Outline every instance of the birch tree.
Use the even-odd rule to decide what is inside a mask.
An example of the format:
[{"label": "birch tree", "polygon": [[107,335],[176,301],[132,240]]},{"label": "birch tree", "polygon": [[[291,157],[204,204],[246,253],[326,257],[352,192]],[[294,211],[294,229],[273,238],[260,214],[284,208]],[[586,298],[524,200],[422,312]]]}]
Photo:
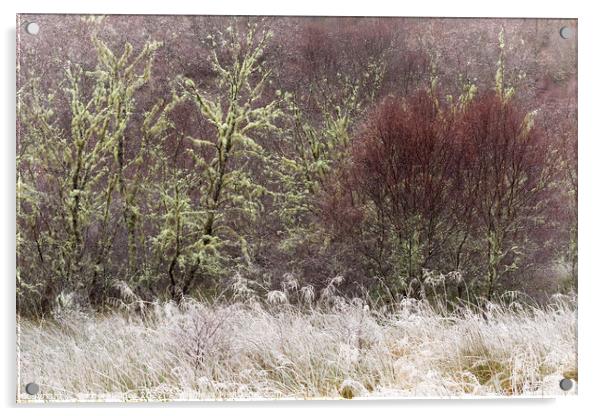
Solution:
[{"label": "birch tree", "polygon": [[205,266],[214,260],[214,253],[225,243],[238,245],[242,237],[231,226],[231,220],[240,216],[250,219],[256,217],[261,209],[261,196],[266,193],[266,188],[254,178],[250,168],[252,160],[264,160],[265,154],[260,138],[267,132],[277,130],[275,123],[282,113],[279,107],[280,99],[267,99],[264,93],[272,72],[264,63],[264,52],[272,35],[270,31],[260,30],[256,24],[248,24],[244,33],[238,32],[235,21],[225,32],[209,38],[212,50],[210,58],[217,88],[213,91],[189,78],[181,78],[179,82],[183,98],[193,102],[198,113],[211,127],[211,134],[206,137],[185,137],[189,144],[188,153],[194,162],[194,172],[190,183],[198,197],[192,208],[199,215],[194,215],[196,231],[186,250],[190,263],[179,286],[183,295],[188,294]]},{"label": "birch tree", "polygon": [[[36,242],[39,260],[45,273],[34,277],[42,287],[39,297],[42,301],[41,310],[49,309],[58,293],[65,288],[86,292],[92,298],[98,295],[100,280],[107,268],[117,227],[113,219],[116,194],[120,197],[122,217],[128,232],[128,265],[135,259],[134,235],[136,224],[135,198],[139,180],[127,180],[125,170],[141,166],[144,144],[136,143],[133,159],[125,155],[126,140],[140,140],[138,135],[128,131],[133,113],[142,110],[135,107],[134,95],[150,78],[152,63],[160,43],[148,42],[138,54],[132,56],[133,46],[126,42],[121,54],[117,55],[99,38],[93,37],[92,42],[98,55],[95,69],[86,70],[79,65],[68,63],[60,86],[50,92],[42,91],[38,77],[33,77],[18,93],[18,112],[20,127],[19,147],[23,150],[18,167],[23,192],[19,193],[19,220],[36,224],[32,241]],[[60,119],[54,110],[61,102],[66,103],[69,110],[65,119]]]}]

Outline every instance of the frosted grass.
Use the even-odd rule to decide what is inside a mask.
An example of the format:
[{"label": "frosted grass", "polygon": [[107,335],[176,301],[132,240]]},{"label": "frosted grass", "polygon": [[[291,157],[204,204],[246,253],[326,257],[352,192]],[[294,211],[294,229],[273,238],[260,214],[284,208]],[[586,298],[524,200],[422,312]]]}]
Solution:
[{"label": "frosted grass", "polygon": [[264,305],[259,303],[209,304],[191,300],[179,305],[169,303],[148,305],[144,314],[119,312],[103,315],[94,315],[73,311],[64,312],[47,321],[19,320],[19,385],[34,381],[41,386],[40,394],[32,398],[22,391],[18,400],[128,401],[279,398],[442,397],[503,395],[544,396],[563,394],[557,384],[563,376],[577,379],[576,352],[576,309],[574,299],[559,296],[547,307],[534,307],[513,303],[504,306],[489,303],[481,307],[457,307],[454,311],[442,313],[425,302],[405,301],[386,313],[371,310],[359,300],[341,302],[331,307],[299,307],[286,304]]}]

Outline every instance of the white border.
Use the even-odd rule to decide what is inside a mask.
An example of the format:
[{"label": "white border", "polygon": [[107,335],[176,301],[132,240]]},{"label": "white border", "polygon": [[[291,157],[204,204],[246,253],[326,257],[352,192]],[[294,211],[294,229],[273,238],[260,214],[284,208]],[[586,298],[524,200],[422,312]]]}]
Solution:
[{"label": "white border", "polygon": [[[1,203],[3,227],[0,250],[2,270],[2,326],[0,391],[3,407],[9,408],[5,414],[44,413],[58,415],[105,415],[109,412],[156,415],[171,411],[193,414],[276,414],[305,415],[309,412],[325,413],[340,412],[346,415],[363,415],[371,410],[391,414],[435,413],[449,415],[505,415],[509,413],[540,412],[547,415],[586,414],[589,410],[598,408],[602,375],[601,360],[599,298],[602,294],[602,274],[599,262],[602,238],[600,192],[602,188],[602,136],[600,126],[602,106],[600,47],[602,21],[593,1],[554,1],[528,2],[524,0],[482,1],[440,1],[426,0],[399,2],[381,0],[347,1],[306,0],[286,2],[282,0],[213,1],[191,0],[147,0],[143,2],[120,0],[21,0],[15,3],[1,2],[2,39],[1,70],[2,92],[0,119],[4,134],[0,141]],[[333,15],[350,15],[478,17],[550,17],[579,19],[579,158],[580,195],[579,226],[580,283],[579,292],[579,396],[552,400],[530,399],[498,400],[431,400],[324,402],[319,401],[180,403],[174,407],[163,404],[101,405],[83,408],[63,404],[46,406],[15,407],[15,338],[14,223],[15,85],[15,13],[73,13],[169,14]]]},{"label": "white border", "polygon": [[92,1],[62,0],[49,2],[34,0],[22,0],[17,5],[17,12],[54,13],[100,13],[135,14],[228,14],[251,15],[292,15],[381,16],[478,17],[521,17],[576,18],[581,9],[574,2],[548,1],[543,5],[531,4],[523,0],[506,0],[489,5],[476,0],[436,1],[429,0],[417,2],[389,2],[381,0],[366,1],[342,0],[329,1],[313,0],[286,2],[275,0],[256,0],[250,1],[238,0],[204,1],[191,2],[185,1],[147,1],[143,3],[114,0]]}]

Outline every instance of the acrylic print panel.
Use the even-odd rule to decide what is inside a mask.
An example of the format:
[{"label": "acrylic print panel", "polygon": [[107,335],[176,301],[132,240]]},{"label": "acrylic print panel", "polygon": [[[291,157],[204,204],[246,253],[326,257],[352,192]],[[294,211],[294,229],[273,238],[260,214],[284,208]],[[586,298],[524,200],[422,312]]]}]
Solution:
[{"label": "acrylic print panel", "polygon": [[18,401],[128,401],[309,398],[541,396],[575,394],[578,377],[576,343],[577,244],[577,28],[576,20],[290,17],[21,15],[17,16],[17,237]]}]

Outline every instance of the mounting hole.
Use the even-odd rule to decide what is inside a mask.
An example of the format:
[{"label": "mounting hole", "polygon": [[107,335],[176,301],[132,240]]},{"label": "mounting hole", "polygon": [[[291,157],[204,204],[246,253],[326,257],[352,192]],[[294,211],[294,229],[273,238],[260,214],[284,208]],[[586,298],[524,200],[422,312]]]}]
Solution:
[{"label": "mounting hole", "polygon": [[564,391],[568,391],[572,389],[573,385],[573,381],[572,380],[567,378],[563,378],[560,382],[559,384],[561,389]]},{"label": "mounting hole", "polygon": [[35,22],[30,22],[25,25],[25,29],[28,34],[32,35],[36,35],[39,33],[40,29],[39,25]]},{"label": "mounting hole", "polygon": [[559,32],[561,37],[564,39],[568,39],[572,37],[573,33],[572,29],[569,27],[562,27]]},{"label": "mounting hole", "polygon": [[38,384],[34,383],[29,383],[25,386],[25,390],[27,394],[32,395],[36,395],[39,391],[40,389]]}]

